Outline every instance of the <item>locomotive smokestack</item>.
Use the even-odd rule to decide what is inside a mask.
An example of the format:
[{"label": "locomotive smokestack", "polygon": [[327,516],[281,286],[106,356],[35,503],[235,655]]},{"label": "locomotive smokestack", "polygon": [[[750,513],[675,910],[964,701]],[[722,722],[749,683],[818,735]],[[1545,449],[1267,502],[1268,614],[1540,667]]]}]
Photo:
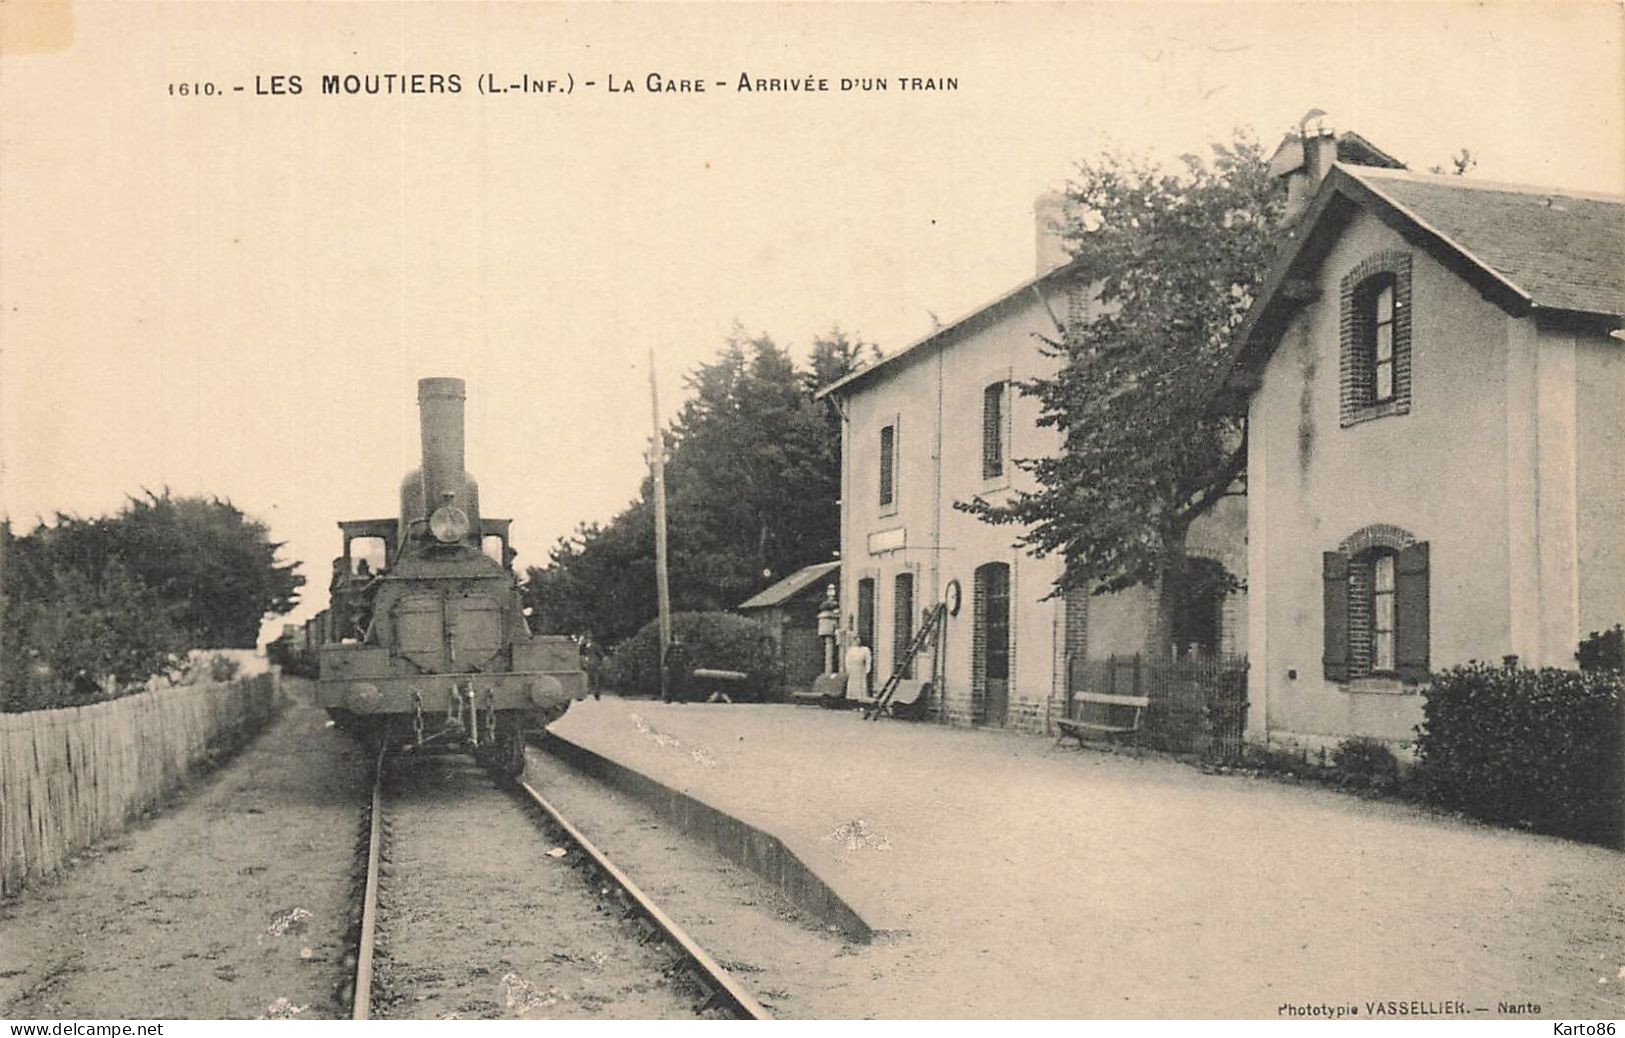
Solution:
[{"label": "locomotive smokestack", "polygon": [[418,393],[420,411],[422,452],[422,483],[424,495],[424,516],[432,515],[449,493],[461,497],[465,478],[464,406],[464,380],[457,378],[425,378],[418,381]]}]

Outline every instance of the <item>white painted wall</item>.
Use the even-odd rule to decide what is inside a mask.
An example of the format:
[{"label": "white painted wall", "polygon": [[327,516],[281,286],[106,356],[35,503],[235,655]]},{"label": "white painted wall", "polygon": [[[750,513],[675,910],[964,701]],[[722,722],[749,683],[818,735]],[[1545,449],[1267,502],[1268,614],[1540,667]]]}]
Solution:
[{"label": "white painted wall", "polygon": [[[1494,660],[1515,651],[1528,663],[1570,666],[1583,622],[1605,627],[1625,615],[1625,430],[1625,368],[1618,343],[1538,330],[1533,319],[1514,319],[1374,217],[1360,213],[1331,248],[1317,276],[1322,295],[1288,323],[1251,402],[1249,476],[1250,735],[1314,746],[1359,733],[1404,743],[1422,716],[1419,688],[1380,679],[1336,684],[1323,679],[1321,555],[1367,524],[1389,523],[1430,544],[1430,665],[1436,670],[1471,659]],[[1374,252],[1397,247],[1412,252],[1412,410],[1339,428],[1339,281],[1347,271]]]}]

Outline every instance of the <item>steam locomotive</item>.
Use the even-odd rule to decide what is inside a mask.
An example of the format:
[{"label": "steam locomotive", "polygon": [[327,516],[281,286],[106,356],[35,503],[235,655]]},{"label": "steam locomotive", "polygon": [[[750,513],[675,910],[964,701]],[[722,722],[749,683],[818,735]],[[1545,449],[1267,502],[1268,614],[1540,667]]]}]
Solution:
[{"label": "steam locomotive", "polygon": [[[329,607],[319,622],[317,700],[341,726],[384,750],[470,749],[489,767],[512,776],[524,770],[525,731],[542,728],[587,693],[587,680],[575,642],[568,637],[532,635],[521,609],[507,520],[481,517],[476,481],[464,470],[464,382],[454,378],[428,378],[418,381],[423,466],[401,482],[399,518],[340,521],[344,553],[334,561]],[[383,563],[375,572],[360,549],[367,548]]]}]

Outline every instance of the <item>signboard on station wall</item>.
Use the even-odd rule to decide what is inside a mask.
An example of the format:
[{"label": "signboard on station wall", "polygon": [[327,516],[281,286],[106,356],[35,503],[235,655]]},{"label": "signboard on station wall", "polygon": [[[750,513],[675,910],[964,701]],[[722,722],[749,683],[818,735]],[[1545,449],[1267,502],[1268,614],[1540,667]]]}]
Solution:
[{"label": "signboard on station wall", "polygon": [[901,550],[907,546],[906,527],[896,527],[889,529],[873,532],[868,535],[867,544],[869,554],[876,555],[888,552]]}]

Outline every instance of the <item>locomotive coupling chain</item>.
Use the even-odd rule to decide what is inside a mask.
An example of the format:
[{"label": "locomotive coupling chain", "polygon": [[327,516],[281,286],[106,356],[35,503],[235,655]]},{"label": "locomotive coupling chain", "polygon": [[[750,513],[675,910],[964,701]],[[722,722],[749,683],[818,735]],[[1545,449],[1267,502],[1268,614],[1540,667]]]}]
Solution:
[{"label": "locomotive coupling chain", "polygon": [[448,697],[446,721],[447,728],[463,729],[463,714],[464,704],[462,698],[460,686],[453,684]]},{"label": "locomotive coupling chain", "polygon": [[458,721],[461,723],[466,712],[467,723],[462,726],[473,746],[477,747],[481,745],[480,732],[480,719],[472,679],[455,684],[452,691],[452,698],[457,704]]}]

